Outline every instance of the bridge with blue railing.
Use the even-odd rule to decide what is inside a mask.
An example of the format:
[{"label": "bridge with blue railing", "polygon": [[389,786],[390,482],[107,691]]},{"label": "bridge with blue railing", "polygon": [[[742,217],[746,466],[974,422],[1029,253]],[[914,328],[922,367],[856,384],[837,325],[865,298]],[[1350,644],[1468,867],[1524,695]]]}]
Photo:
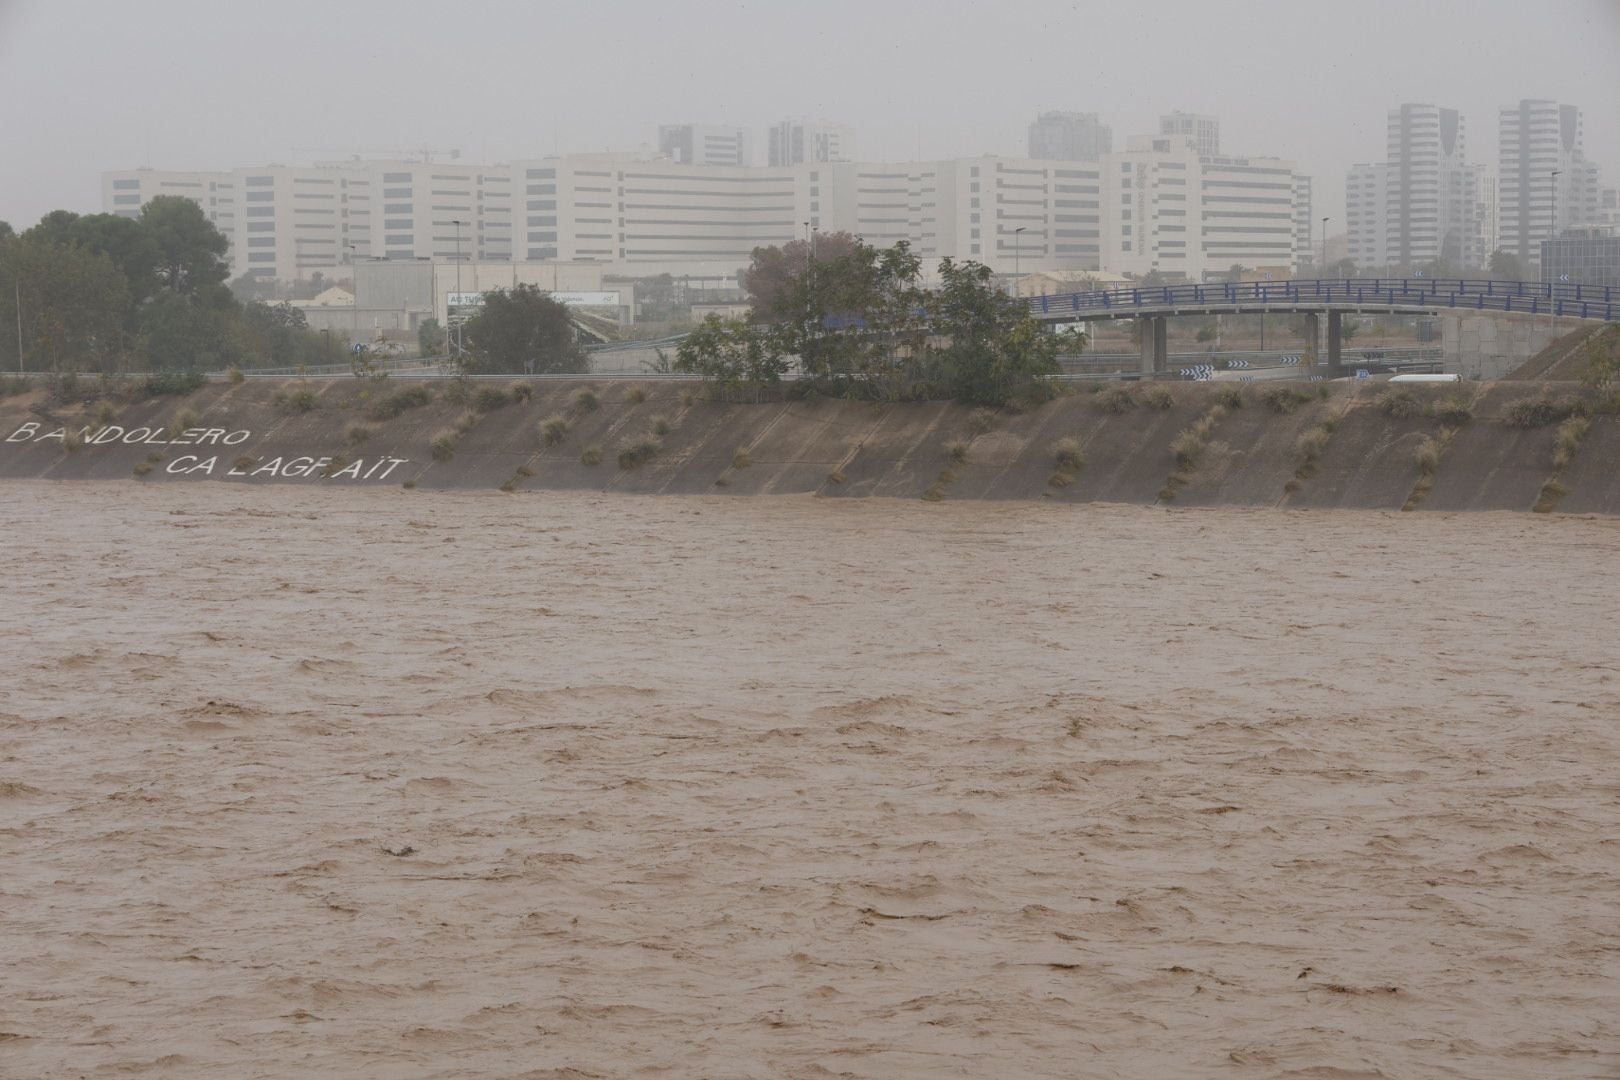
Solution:
[{"label": "bridge with blue railing", "polygon": [[1302,279],[1121,288],[1094,292],[1024,297],[1033,316],[1045,322],[1064,323],[1126,318],[1147,320],[1141,339],[1141,372],[1165,371],[1167,359],[1166,318],[1182,315],[1304,313],[1312,322],[1308,335],[1315,341],[1320,334],[1316,319],[1327,316],[1325,360],[1331,374],[1339,373],[1343,314],[1436,314],[1445,310],[1537,315],[1620,322],[1620,288],[1553,282],[1528,282],[1414,277],[1408,278]]}]

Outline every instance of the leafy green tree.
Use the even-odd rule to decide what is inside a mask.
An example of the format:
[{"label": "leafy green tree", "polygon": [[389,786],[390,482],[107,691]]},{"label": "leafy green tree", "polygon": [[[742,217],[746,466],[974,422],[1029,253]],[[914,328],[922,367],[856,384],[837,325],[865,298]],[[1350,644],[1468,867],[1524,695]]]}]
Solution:
[{"label": "leafy green tree", "polygon": [[738,272],[739,285],[749,296],[753,309],[753,322],[782,322],[801,318],[804,310],[795,303],[801,279],[809,278],[810,267],[843,259],[865,246],[849,232],[832,232],[816,235],[813,241],[795,240],[781,246],[754,248],[749,266]]},{"label": "leafy green tree", "polygon": [[1517,255],[1503,249],[1498,249],[1490,255],[1487,269],[1492,279],[1498,280],[1517,281],[1525,280],[1524,269]]},{"label": "leafy green tree", "polygon": [[963,402],[992,405],[1047,396],[1049,385],[1044,379],[1057,372],[1058,337],[1047,332],[1023,304],[1010,304],[991,283],[990,269],[974,262],[957,263],[946,257],[939,266],[941,284],[932,306],[933,333],[949,338],[939,355],[944,385],[951,398]]},{"label": "leafy green tree", "polygon": [[567,373],[585,370],[586,357],[578,341],[567,306],[532,285],[520,283],[509,290],[497,289],[485,293],[483,307],[464,325],[463,332],[471,358],[463,363],[491,373]]},{"label": "leafy green tree", "polygon": [[429,318],[420,324],[418,330],[419,355],[423,357],[435,357],[443,354],[447,344],[447,333],[435,318]]},{"label": "leafy green tree", "polygon": [[157,196],[145,205],[138,221],[157,248],[156,274],[162,285],[177,293],[197,296],[213,306],[228,306],[229,294],[223,287],[229,273],[225,257],[228,250],[228,241],[207,218],[197,204],[182,196]]},{"label": "leafy green tree", "polygon": [[28,369],[62,372],[120,370],[127,361],[127,337],[123,323],[129,304],[129,286],[108,257],[77,246],[60,246],[29,236],[0,239],[0,279],[8,286],[0,290],[0,322],[9,332],[0,335],[0,354],[4,368],[14,371],[18,363],[16,333],[19,293],[24,360]]},{"label": "leafy green tree", "polygon": [[789,368],[789,359],[784,347],[784,335],[779,328],[749,324],[739,320],[726,320],[717,315],[710,315],[687,335],[679,347],[673,367],[678,372],[702,375],[716,383],[722,395],[728,396],[744,388],[751,390],[757,398],[765,386],[778,383]]},{"label": "leafy green tree", "polygon": [[244,340],[243,326],[236,311],[216,307],[183,294],[164,289],[142,306],[139,313],[138,349],[145,367],[152,370],[218,370],[237,365],[251,353]]},{"label": "leafy green tree", "polygon": [[287,302],[271,305],[260,302],[250,302],[242,308],[241,325],[245,335],[244,347],[254,356],[263,358],[271,367],[296,367],[301,365],[332,362],[327,340],[309,330],[304,313]]},{"label": "leafy green tree", "polygon": [[12,226],[4,220],[0,220],[0,240],[8,239],[15,236],[15,232]]}]

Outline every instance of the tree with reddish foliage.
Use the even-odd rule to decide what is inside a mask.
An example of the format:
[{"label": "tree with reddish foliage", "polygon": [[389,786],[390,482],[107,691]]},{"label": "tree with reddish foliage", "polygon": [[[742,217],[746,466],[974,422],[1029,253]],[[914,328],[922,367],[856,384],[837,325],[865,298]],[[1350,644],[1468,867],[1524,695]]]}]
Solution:
[{"label": "tree with reddish foliage", "polygon": [[815,234],[813,241],[794,240],[780,247],[774,246],[753,249],[750,266],[739,271],[739,286],[749,294],[753,308],[752,319],[756,322],[780,322],[803,317],[803,311],[793,299],[794,286],[812,264],[833,262],[853,254],[861,247],[860,239],[847,232]]}]

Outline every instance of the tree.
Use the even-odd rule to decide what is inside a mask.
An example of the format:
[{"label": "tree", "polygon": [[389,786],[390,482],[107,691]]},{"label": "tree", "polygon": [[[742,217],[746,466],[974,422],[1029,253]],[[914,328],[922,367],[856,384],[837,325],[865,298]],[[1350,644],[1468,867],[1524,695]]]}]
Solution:
[{"label": "tree", "polygon": [[419,325],[418,334],[419,356],[424,357],[433,357],[441,355],[444,351],[447,343],[446,331],[435,318],[429,318]]},{"label": "tree", "polygon": [[228,241],[207,218],[197,204],[182,196],[157,196],[145,205],[138,220],[157,248],[156,273],[162,285],[178,293],[197,296],[213,306],[228,306],[229,294],[224,288],[229,268],[224,257],[228,250]]},{"label": "tree", "polygon": [[814,241],[794,240],[780,247],[774,246],[753,249],[750,266],[738,272],[739,286],[748,294],[753,308],[753,320],[759,322],[779,322],[801,317],[802,313],[791,304],[791,286],[806,276],[811,265],[832,262],[848,257],[865,245],[848,231],[815,235]]},{"label": "tree", "polygon": [[243,306],[241,322],[245,338],[244,347],[253,354],[263,357],[274,367],[294,367],[324,360],[330,362],[326,343],[308,329],[307,320],[302,311],[285,302],[273,306],[255,301]]},{"label": "tree", "polygon": [[463,331],[474,364],[483,371],[507,373],[566,373],[584,370],[587,359],[578,341],[567,306],[534,286],[520,283],[509,290],[497,289],[485,293],[482,309],[465,324]]},{"label": "tree", "polygon": [[1499,248],[1491,254],[1488,264],[1488,270],[1492,279],[1498,280],[1519,281],[1524,280],[1524,271],[1520,260],[1515,254]]},{"label": "tree", "polygon": [[15,232],[12,226],[4,220],[0,220],[0,240],[8,239],[15,236]]},{"label": "tree", "polygon": [[127,283],[108,257],[77,246],[64,247],[26,236],[0,239],[0,277],[8,286],[0,291],[0,324],[12,332],[0,336],[0,354],[7,369],[14,370],[18,363],[15,329],[19,315],[17,304],[20,295],[24,360],[30,369],[63,372],[119,370],[127,360],[127,340],[123,322],[130,302]]},{"label": "tree", "polygon": [[1046,332],[1025,305],[1010,303],[991,283],[991,270],[975,262],[956,263],[948,257],[940,263],[941,286],[931,307],[934,332],[949,339],[938,355],[944,388],[955,401],[1000,406],[1017,400],[1043,396],[1049,384],[1041,380],[1056,373],[1060,338]]},{"label": "tree", "polygon": [[249,352],[244,337],[250,332],[235,311],[216,307],[192,297],[164,289],[140,308],[138,347],[145,366],[152,370],[218,370],[238,365]]},{"label": "tree", "polygon": [[748,324],[740,320],[725,320],[717,315],[710,315],[684,339],[678,349],[674,369],[682,373],[700,374],[714,381],[724,396],[746,386],[753,389],[756,398],[765,385],[778,383],[788,368],[788,358],[783,346],[783,334],[778,328]]}]

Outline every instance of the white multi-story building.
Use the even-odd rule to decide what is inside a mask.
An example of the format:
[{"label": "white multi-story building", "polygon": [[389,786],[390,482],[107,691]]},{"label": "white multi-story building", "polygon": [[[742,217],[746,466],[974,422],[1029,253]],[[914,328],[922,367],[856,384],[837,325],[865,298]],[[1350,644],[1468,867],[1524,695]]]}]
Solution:
[{"label": "white multi-story building", "polygon": [[1293,177],[1294,247],[1294,264],[1296,268],[1308,264],[1315,266],[1319,274],[1325,269],[1322,265],[1322,253],[1315,245],[1315,219],[1313,215],[1312,177],[1296,173]]},{"label": "white multi-story building", "polygon": [[1346,256],[1359,268],[1375,270],[1391,265],[1386,242],[1386,212],[1390,171],[1386,164],[1356,164],[1347,173],[1345,219],[1347,246]]},{"label": "white multi-story building", "polygon": [[1387,113],[1385,163],[1353,166],[1347,177],[1346,219],[1351,239],[1351,258],[1362,267],[1408,271],[1442,260],[1460,271],[1478,267],[1488,258],[1481,200],[1482,169],[1466,161],[1466,130],[1463,117],[1455,110],[1424,104],[1403,104]]},{"label": "white multi-story building", "polygon": [[1100,121],[1098,114],[1087,112],[1051,111],[1040,114],[1028,129],[1028,155],[1029,159],[1095,162],[1112,150],[1112,129]]},{"label": "white multi-story building", "polygon": [[510,166],[491,166],[428,162],[368,162],[365,173],[371,192],[369,253],[373,258],[412,259],[510,260],[513,255],[513,184]]},{"label": "white multi-story building", "polygon": [[1501,248],[1513,254],[1527,267],[1539,264],[1541,240],[1552,238],[1561,228],[1583,221],[1597,212],[1600,196],[1598,168],[1583,156],[1583,120],[1578,107],[1546,100],[1523,99],[1515,106],[1502,109],[1499,116],[1498,216]]},{"label": "white multi-story building", "polygon": [[1107,155],[1102,163],[1105,232],[1101,268],[1144,276],[1155,272],[1196,282],[1239,265],[1251,268],[1275,268],[1285,275],[1293,270],[1296,246],[1296,171],[1292,161],[1266,157],[1203,156],[1185,135],[1133,139],[1128,150]]},{"label": "white multi-story building", "polygon": [[1160,117],[1160,134],[1190,138],[1201,156],[1218,156],[1220,152],[1220,123],[1217,117],[1176,111]]},{"label": "white multi-story building", "polygon": [[768,133],[768,165],[773,166],[849,161],[855,157],[853,133],[850,128],[822,121],[816,122],[785,120],[772,126]]},{"label": "white multi-story building", "polygon": [[751,149],[752,140],[747,129],[727,126],[694,124],[663,125],[659,129],[659,151],[679,164],[748,166],[752,164]]},{"label": "white multi-story building", "polygon": [[346,166],[317,167],[273,165],[233,171],[239,204],[233,248],[233,276],[265,277],[289,282],[351,263],[356,249],[362,258],[370,251],[369,215],[353,216],[365,203],[370,184],[364,171]]},{"label": "white multi-story building", "polygon": [[143,168],[102,173],[102,208],[104,212],[130,218],[138,217],[142,208],[155,197],[162,195],[177,195],[193,200],[228,241],[235,241],[237,207],[234,176],[229,172],[155,170]]}]

